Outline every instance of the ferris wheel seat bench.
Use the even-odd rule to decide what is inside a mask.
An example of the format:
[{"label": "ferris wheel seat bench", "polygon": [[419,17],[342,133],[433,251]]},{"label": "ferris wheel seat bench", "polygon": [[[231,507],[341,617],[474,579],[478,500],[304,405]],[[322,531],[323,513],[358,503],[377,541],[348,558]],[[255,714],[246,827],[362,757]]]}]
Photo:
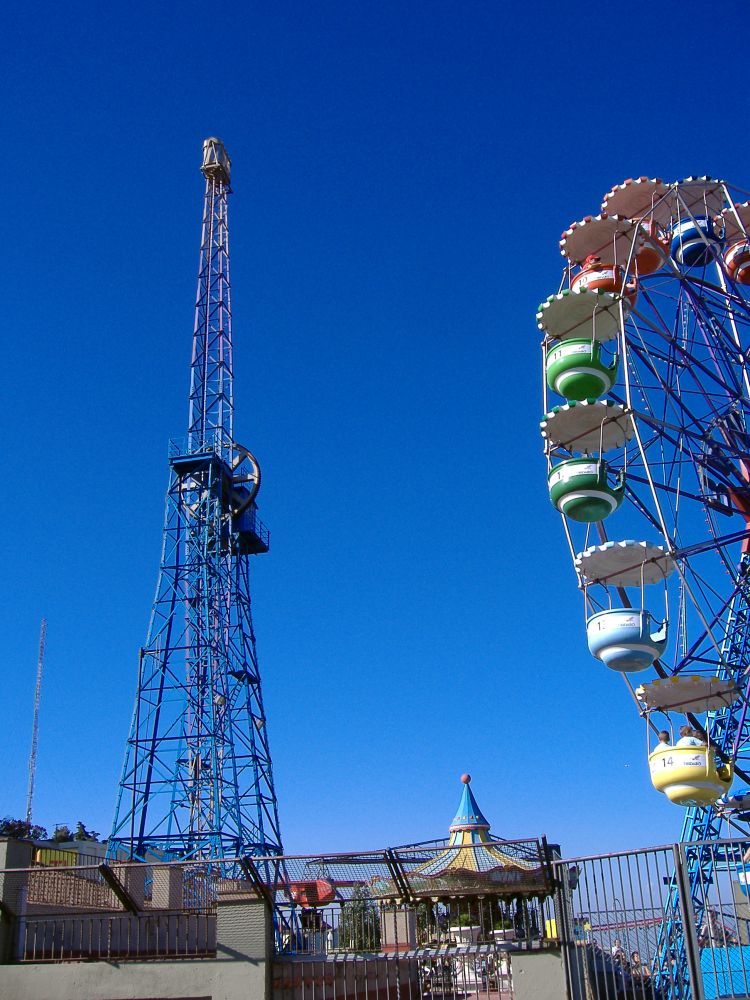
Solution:
[{"label": "ferris wheel seat bench", "polygon": [[577,338],[564,341],[551,348],[546,359],[546,372],[547,384],[551,389],[567,399],[579,401],[590,398],[595,399],[609,392],[616,380],[619,361],[617,354],[610,362],[604,357],[600,343],[594,340]]},{"label": "ferris wheel seat bench", "polygon": [[666,647],[668,627],[666,621],[660,623],[645,609],[611,609],[596,613],[587,620],[587,639],[590,653],[611,669],[621,672],[635,672],[647,669],[663,654]]},{"label": "ferris wheel seat bench", "polygon": [[671,802],[685,807],[710,805],[727,792],[733,780],[733,769],[731,765],[718,762],[715,751],[707,746],[687,747],[659,746],[649,754],[649,765],[652,784],[657,791],[664,793]]},{"label": "ferris wheel seat bench", "polygon": [[674,260],[679,264],[689,268],[704,266],[712,261],[711,244],[718,249],[723,241],[723,227],[716,228],[712,219],[707,216],[698,216],[694,219],[681,219],[672,230],[671,251]]},{"label": "ferris wheel seat bench", "polygon": [[603,520],[621,505],[624,495],[624,475],[619,473],[614,484],[609,483],[609,465],[602,459],[581,458],[567,460],[553,467],[547,477],[551,503],[562,513],[577,522],[592,523]]}]

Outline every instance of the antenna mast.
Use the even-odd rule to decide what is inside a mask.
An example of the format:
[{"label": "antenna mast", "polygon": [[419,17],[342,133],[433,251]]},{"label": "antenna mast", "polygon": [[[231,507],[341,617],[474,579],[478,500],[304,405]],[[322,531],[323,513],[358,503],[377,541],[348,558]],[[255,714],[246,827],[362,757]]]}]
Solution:
[{"label": "antenna mast", "polygon": [[47,623],[44,617],[41,622],[34,704],[33,724],[31,749],[29,761],[29,774],[26,816],[26,823],[30,828],[32,820],[32,805],[35,777],[37,755],[39,710],[46,638],[46,629]]}]

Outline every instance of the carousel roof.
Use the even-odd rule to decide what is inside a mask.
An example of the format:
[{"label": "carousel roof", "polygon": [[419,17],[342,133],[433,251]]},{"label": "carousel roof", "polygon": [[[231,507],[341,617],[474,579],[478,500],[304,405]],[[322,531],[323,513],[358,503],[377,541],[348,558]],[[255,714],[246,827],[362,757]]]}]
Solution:
[{"label": "carousel roof", "polygon": [[301,906],[313,907],[322,905],[334,896],[341,901],[350,900],[359,888],[377,900],[450,899],[461,896],[501,896],[509,898],[549,895],[553,888],[549,849],[544,839],[505,840],[491,835],[489,822],[480,808],[469,786],[470,775],[462,775],[463,788],[458,808],[452,820],[447,838],[370,852],[286,859],[286,870],[291,880],[292,895]]},{"label": "carousel roof", "polygon": [[490,825],[482,813],[470,788],[471,775],[465,774],[461,778],[464,786],[458,809],[449,829],[452,834],[459,832],[468,832],[477,833],[481,830],[489,831]]},{"label": "carousel roof", "polygon": [[440,883],[443,888],[466,888],[477,883],[485,883],[488,887],[514,884],[526,874],[540,871],[540,856],[534,851],[520,850],[516,842],[507,842],[490,837],[490,825],[479,807],[469,785],[472,777],[465,773],[461,779],[464,785],[458,809],[450,827],[450,837],[446,847],[408,872],[408,879],[413,888],[427,889],[430,883]]}]

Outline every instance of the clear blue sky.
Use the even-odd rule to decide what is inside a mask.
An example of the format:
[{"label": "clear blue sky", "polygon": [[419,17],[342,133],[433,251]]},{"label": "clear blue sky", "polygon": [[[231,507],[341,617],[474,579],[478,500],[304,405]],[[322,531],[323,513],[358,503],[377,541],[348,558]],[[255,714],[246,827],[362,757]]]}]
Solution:
[{"label": "clear blue sky", "polygon": [[223,137],[234,161],[231,233],[238,436],[263,463],[262,515],[272,532],[272,551],[254,564],[255,618],[284,838],[290,852],[367,848],[443,835],[459,799],[461,771],[474,774],[473,789],[495,832],[510,837],[545,833],[572,854],[676,838],[683,815],[649,789],[643,730],[621,682],[587,655],[581,602],[558,520],[547,499],[540,437],[541,369],[534,309],[560,282],[559,233],[574,220],[598,211],[603,193],[629,176],[711,174],[750,188],[745,103],[746,5],[633,2],[627,8],[488,2],[142,4],[45,4],[5,14],[4,26],[3,278],[5,490],[3,709],[0,814],[23,815],[39,619],[49,619],[34,819],[47,825],[79,820],[108,833],[158,564],[169,437],[184,434],[202,192],[199,149],[206,134]]}]

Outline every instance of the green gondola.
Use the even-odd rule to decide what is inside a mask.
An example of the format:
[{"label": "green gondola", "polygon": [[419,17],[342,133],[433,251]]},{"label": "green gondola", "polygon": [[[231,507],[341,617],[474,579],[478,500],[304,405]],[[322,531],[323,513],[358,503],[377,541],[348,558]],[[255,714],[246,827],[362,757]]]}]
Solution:
[{"label": "green gondola", "polygon": [[609,482],[610,469],[605,459],[573,458],[562,462],[551,469],[548,478],[550,499],[554,506],[565,515],[578,522],[591,523],[603,520],[620,506],[624,496],[625,483],[623,471],[616,475],[614,485]]},{"label": "green gondola", "polygon": [[571,339],[558,344],[547,351],[545,364],[547,384],[551,389],[567,399],[579,401],[590,398],[595,399],[609,392],[616,379],[619,359],[616,353],[609,363],[603,355],[601,343],[590,339]]}]

